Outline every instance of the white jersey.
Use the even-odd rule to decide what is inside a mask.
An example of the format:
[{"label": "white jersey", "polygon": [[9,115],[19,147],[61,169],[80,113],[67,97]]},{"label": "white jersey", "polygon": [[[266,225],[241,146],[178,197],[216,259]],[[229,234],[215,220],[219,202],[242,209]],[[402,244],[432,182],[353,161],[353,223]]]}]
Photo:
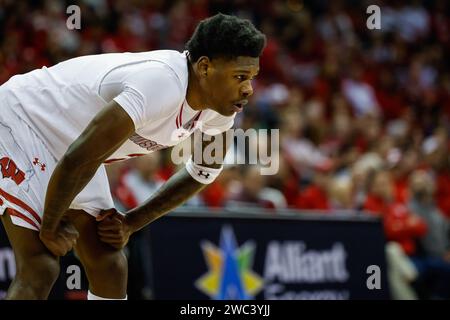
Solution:
[{"label": "white jersey", "polygon": [[225,117],[210,109],[195,111],[188,105],[186,98],[188,75],[187,52],[181,53],[170,49],[138,53],[116,53],[85,56],[67,60],[49,68],[44,67],[22,75],[16,75],[2,86],[8,105],[16,115],[28,124],[44,142],[56,159],[60,159],[70,145],[81,133],[98,112],[110,101],[114,100],[129,114],[135,125],[136,131],[107,161],[113,161],[118,159],[123,160],[133,156],[145,154],[177,144],[188,137],[194,131],[199,128],[203,131],[210,129],[218,129],[221,133],[232,127],[235,116]]}]

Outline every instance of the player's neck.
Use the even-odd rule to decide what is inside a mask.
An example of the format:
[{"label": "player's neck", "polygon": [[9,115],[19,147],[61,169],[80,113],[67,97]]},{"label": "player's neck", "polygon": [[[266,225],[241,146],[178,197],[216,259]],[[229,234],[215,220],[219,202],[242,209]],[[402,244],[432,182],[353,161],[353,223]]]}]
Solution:
[{"label": "player's neck", "polygon": [[201,92],[202,92],[200,84],[195,72],[193,69],[192,65],[188,60],[188,86],[186,94],[186,99],[189,105],[192,109],[200,111],[206,109],[205,103],[203,102],[201,98],[202,96]]}]

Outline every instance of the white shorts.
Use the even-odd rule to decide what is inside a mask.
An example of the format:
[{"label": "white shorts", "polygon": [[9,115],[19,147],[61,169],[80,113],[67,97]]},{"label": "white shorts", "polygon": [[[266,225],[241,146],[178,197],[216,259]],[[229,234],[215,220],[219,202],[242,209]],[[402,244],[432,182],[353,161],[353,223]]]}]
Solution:
[{"label": "white shorts", "polygon": [[[13,224],[38,231],[42,220],[45,197],[48,183],[57,162],[42,141],[28,125],[10,110],[8,105],[0,99],[0,216],[8,209]],[[100,210],[113,208],[114,204],[109,187],[109,183],[104,165],[102,165],[88,184],[73,201],[69,208],[83,210],[95,217]]]}]

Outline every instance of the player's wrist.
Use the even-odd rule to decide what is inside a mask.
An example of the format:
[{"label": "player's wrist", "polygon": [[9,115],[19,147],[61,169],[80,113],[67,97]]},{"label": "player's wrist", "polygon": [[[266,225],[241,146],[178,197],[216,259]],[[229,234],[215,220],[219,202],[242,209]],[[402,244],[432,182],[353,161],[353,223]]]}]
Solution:
[{"label": "player's wrist", "polygon": [[56,236],[57,230],[57,225],[48,223],[44,219],[41,225],[40,231],[39,232],[40,236],[48,238],[53,238]]},{"label": "player's wrist", "polygon": [[53,240],[55,239],[57,235],[56,232],[51,229],[49,229],[41,228],[39,232],[39,238],[44,241],[47,240]]},{"label": "player's wrist", "polygon": [[136,226],[133,220],[134,219],[130,219],[130,215],[128,214],[127,213],[124,217],[123,222],[125,230],[127,233],[131,234],[140,229]]}]

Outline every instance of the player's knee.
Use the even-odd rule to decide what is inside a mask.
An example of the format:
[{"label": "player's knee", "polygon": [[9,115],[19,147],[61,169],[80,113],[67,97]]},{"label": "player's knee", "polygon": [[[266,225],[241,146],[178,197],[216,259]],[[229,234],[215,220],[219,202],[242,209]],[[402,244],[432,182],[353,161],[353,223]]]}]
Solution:
[{"label": "player's knee", "polygon": [[16,276],[16,281],[22,283],[28,287],[29,289],[34,291],[37,297],[41,296],[42,298],[46,297],[56,281],[60,272],[60,267],[58,259],[52,256],[46,254],[30,258],[26,263],[22,263],[18,265]]},{"label": "player's knee", "polygon": [[105,254],[99,256],[91,257],[85,257],[83,263],[85,268],[98,271],[110,272],[117,275],[126,274],[128,269],[128,263],[126,258],[122,251],[117,251],[113,252],[109,252]]},{"label": "player's knee", "polygon": [[107,260],[109,261],[105,261],[110,269],[111,270],[115,270],[113,271],[115,274],[126,275],[128,271],[128,263],[126,258],[122,251],[118,251]]},{"label": "player's knee", "polygon": [[105,257],[101,263],[104,269],[109,270],[113,273],[119,275],[124,275],[127,273],[128,267],[127,259],[126,258],[122,251],[117,251],[115,253]]}]

